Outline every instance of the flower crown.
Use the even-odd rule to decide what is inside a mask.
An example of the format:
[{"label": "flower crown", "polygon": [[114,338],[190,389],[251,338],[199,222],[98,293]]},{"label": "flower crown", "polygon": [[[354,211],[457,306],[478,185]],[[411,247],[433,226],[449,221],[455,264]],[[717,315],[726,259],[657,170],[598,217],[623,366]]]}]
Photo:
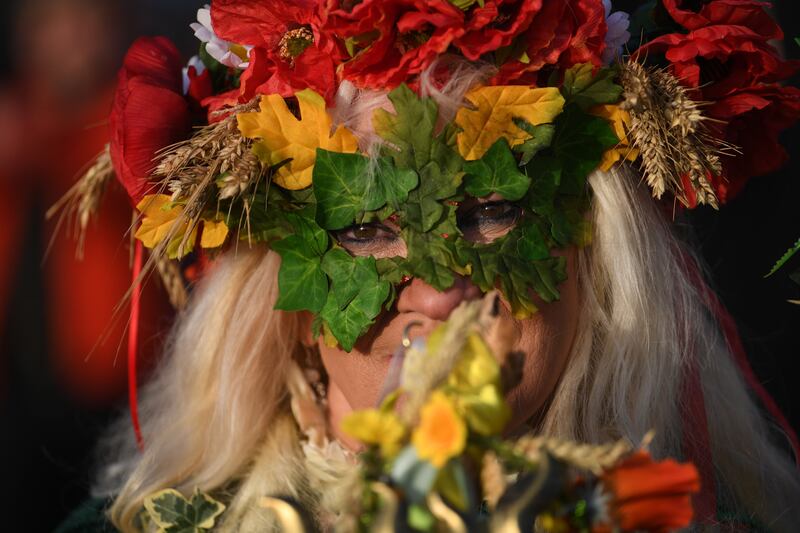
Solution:
[{"label": "flower crown", "polygon": [[[630,17],[606,0],[307,0],[281,4],[264,0],[218,0],[200,11],[192,28],[201,42],[200,51],[185,67],[176,48],[165,38],[141,38],[131,48],[122,67],[112,115],[110,145],[71,194],[69,208],[84,226],[103,187],[114,174],[128,192],[139,214],[134,232],[162,273],[172,273],[171,287],[181,293],[172,259],[215,252],[237,241],[263,242],[282,256],[277,309],[314,312],[316,330],[348,350],[393,300],[399,283],[418,276],[438,290],[448,289],[461,274],[485,291],[499,286],[518,318],[535,312],[534,293],[542,302],[556,301],[565,273],[564,258],[550,254],[553,249],[588,242],[591,231],[583,215],[590,201],[586,181],[592,171],[635,161],[656,198],[671,196],[689,209],[703,203],[716,208],[739,192],[748,178],[774,170],[786,159],[776,135],[800,117],[800,90],[778,84],[797,70],[797,62],[783,61],[769,41],[783,37],[761,1],[713,0],[693,10],[679,0],[650,1]],[[508,234],[488,242],[468,238],[465,225],[480,224],[464,213],[467,198],[501,198],[510,221]],[[388,91],[388,102],[367,118],[378,141],[372,147],[336,114],[345,93]],[[373,258],[345,246],[378,232],[388,220],[407,248],[404,256]],[[479,65],[485,75],[469,88],[454,115],[441,109],[432,95],[468,65]]]}]

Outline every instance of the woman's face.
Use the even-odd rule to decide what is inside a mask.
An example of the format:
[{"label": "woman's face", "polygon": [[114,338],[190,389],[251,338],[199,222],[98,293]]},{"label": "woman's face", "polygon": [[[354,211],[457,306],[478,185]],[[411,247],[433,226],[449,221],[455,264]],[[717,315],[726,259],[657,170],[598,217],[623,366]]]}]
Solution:
[{"label": "woman's face", "polygon": [[[483,293],[465,277],[459,277],[452,287],[441,293],[417,277],[399,285],[397,300],[391,310],[382,312],[367,333],[361,337],[349,353],[337,347],[329,347],[320,337],[318,344],[323,363],[329,375],[328,399],[332,428],[339,439],[355,447],[355,443],[338,431],[341,419],[353,410],[376,406],[392,355],[401,344],[403,332],[411,322],[420,322],[411,331],[411,336],[426,336],[463,301],[480,298]],[[554,255],[567,255],[567,280],[560,285],[561,300],[550,303],[536,301],[540,311],[526,320],[513,319],[507,301],[501,308],[501,318],[512,323],[517,335],[512,350],[524,354],[522,382],[507,395],[514,416],[508,430],[513,432],[544,408],[563,371],[576,332],[578,303],[574,248],[554,252]],[[460,208],[459,224],[466,237],[478,242],[489,242],[512,230],[520,214],[515,207],[498,197],[468,200]],[[405,245],[395,232],[391,222],[379,226],[357,227],[340,232],[339,242],[354,255],[373,255],[378,258],[405,254]]]}]

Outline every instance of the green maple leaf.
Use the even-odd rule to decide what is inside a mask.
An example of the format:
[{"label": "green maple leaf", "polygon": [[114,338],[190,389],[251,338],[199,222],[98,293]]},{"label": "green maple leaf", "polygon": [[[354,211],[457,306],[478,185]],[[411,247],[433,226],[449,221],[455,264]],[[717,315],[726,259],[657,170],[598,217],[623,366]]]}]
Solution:
[{"label": "green maple leaf", "polygon": [[328,291],[328,281],[321,267],[322,259],[329,245],[329,236],[308,215],[308,211],[286,214],[287,220],[291,225],[295,233],[272,244],[271,248],[281,256],[281,265],[278,276],[279,296],[274,308],[287,311],[309,310],[318,313],[325,303]]},{"label": "green maple leaf", "polygon": [[353,257],[342,250],[334,249],[327,253],[323,265],[332,281],[332,286],[320,314],[328,328],[344,350],[349,352],[359,337],[365,333],[379,313],[384,303],[390,295],[390,283],[380,279],[376,267],[376,260],[371,257]]},{"label": "green maple leaf", "polygon": [[397,168],[415,170],[419,176],[419,185],[410,191],[403,209],[403,222],[422,232],[429,231],[440,222],[443,212],[443,207],[440,201],[452,197],[457,193],[462,177],[461,168],[464,160],[447,144],[447,130],[439,135],[434,134],[439,107],[431,98],[418,98],[406,85],[401,85],[388,94],[394,106],[395,113],[377,109],[373,118],[374,130],[389,143],[384,150],[394,161]]},{"label": "green maple leaf", "polygon": [[457,262],[456,241],[455,236],[443,237],[439,232],[435,230],[424,233],[417,232],[409,227],[402,232],[407,248],[407,257],[404,265],[413,275],[420,278],[437,290],[442,291],[452,286],[455,281],[455,274],[460,271],[464,272]]},{"label": "green maple leaf", "polygon": [[585,110],[596,105],[617,103],[620,99],[623,91],[622,87],[614,82],[615,70],[608,68],[601,68],[595,76],[594,71],[595,67],[591,63],[577,64],[566,71],[562,85],[561,90],[566,102],[575,104]]},{"label": "green maple leaf", "polygon": [[206,494],[196,490],[190,501],[177,491],[172,489],[166,489],[145,498],[144,507],[152,521],[159,527],[159,533],[202,533],[210,530],[214,527],[216,518],[225,510],[225,505],[215,500]]},{"label": "green maple leaf", "polygon": [[[565,261],[563,257],[549,257],[539,260],[531,260],[521,255],[536,237],[535,230],[527,230],[528,236],[523,230],[528,226],[522,225],[507,235],[490,244],[471,243],[462,240],[457,243],[458,260],[464,265],[469,265],[473,283],[484,291],[492,290],[499,283],[501,290],[511,305],[512,311],[516,317],[526,317],[538,310],[529,294],[531,290],[535,291],[542,300],[549,302],[559,299],[558,284],[566,279]],[[544,255],[537,249],[536,255]],[[521,245],[526,240],[532,241]]]},{"label": "green maple leaf", "polygon": [[496,193],[501,195],[505,200],[512,201],[518,200],[524,196],[530,186],[530,178],[519,171],[517,164],[506,139],[501,136],[480,159],[465,163],[464,168],[466,175],[464,182],[466,191],[475,197],[483,197]]}]

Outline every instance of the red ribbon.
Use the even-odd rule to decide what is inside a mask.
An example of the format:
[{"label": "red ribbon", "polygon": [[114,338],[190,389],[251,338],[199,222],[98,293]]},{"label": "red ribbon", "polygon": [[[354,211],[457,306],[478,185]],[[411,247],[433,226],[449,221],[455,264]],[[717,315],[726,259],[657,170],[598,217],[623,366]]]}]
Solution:
[{"label": "red ribbon", "polygon": [[143,254],[142,241],[136,240],[135,247],[132,277],[130,316],[128,335],[128,390],[129,408],[137,444],[140,451],[144,449],[144,444],[138,414],[137,379],[137,350],[141,292],[141,280],[139,280],[142,268]]}]

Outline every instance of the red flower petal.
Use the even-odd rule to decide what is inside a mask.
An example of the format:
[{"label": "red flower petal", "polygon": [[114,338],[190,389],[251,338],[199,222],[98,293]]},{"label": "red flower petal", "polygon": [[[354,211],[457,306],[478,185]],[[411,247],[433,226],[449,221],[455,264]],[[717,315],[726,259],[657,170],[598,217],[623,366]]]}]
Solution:
[{"label": "red flower petal", "polygon": [[311,0],[294,0],[290,3],[270,0],[215,0],[211,7],[212,24],[216,35],[221,38],[237,44],[259,46],[269,49],[276,48],[283,35],[288,29],[315,21],[314,11],[318,2]]},{"label": "red flower petal", "polygon": [[153,160],[157,151],[184,138],[191,128],[191,116],[187,100],[182,96],[181,66],[180,55],[172,43],[163,37],[138,39],[129,50],[118,77],[118,86],[110,119],[111,134],[110,153],[117,177],[128,193],[134,205],[152,188],[148,178],[154,166]]},{"label": "red flower petal", "polygon": [[697,12],[679,7],[685,2],[681,0],[663,0],[663,4],[672,18],[688,30],[693,30],[712,25],[732,25],[745,26],[766,39],[783,39],[783,32],[779,26],[764,8],[769,7],[769,3],[750,0],[717,0],[706,3]]}]

